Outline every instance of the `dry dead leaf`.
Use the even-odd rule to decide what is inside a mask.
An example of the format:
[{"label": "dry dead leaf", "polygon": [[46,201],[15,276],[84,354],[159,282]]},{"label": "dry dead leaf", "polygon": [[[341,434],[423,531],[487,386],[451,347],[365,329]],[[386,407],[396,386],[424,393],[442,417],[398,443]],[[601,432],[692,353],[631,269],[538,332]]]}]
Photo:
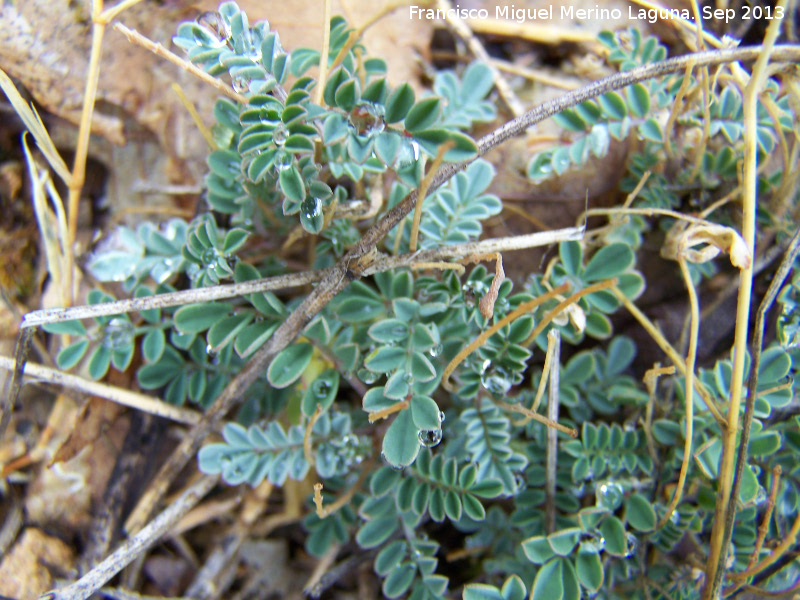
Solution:
[{"label": "dry dead leaf", "polygon": [[732,265],[740,269],[749,268],[752,264],[752,256],[741,235],[732,228],[712,223],[694,223],[678,222],[670,230],[661,251],[662,257],[674,260],[684,259],[694,263],[702,263],[710,261],[722,253],[729,255]]}]

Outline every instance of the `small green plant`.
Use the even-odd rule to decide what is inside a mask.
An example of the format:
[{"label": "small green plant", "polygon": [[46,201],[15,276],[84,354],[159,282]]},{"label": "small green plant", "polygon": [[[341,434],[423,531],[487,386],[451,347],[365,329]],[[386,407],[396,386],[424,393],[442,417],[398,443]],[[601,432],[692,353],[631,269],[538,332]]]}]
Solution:
[{"label": "small green plant", "polygon": [[[685,226],[680,213],[706,206],[738,185],[738,165],[744,158],[743,95],[732,76],[715,81],[703,103],[705,79],[684,72],[605,93],[555,117],[569,141],[531,157],[527,174],[537,182],[605,155],[612,140],[633,140],[622,191],[637,193],[606,228],[582,241],[562,241],[547,268],[520,284],[504,278],[500,253],[472,256],[486,220],[500,213],[503,203],[488,191],[495,173],[469,134],[474,124],[494,120],[492,70],[482,63],[436,74],[432,93],[418,99],[411,85],[389,86],[384,61],[368,56],[343,18],[331,19],[327,74],[322,82],[309,75],[323,57],[312,49],[285,50],[266,22],[251,24],[236,4],[226,1],[218,11],[180,25],[174,40],[194,64],[230,84],[243,101],[217,100],[205,186],[209,211],[191,220],[121,229],[88,262],[88,269],[99,282],[118,282],[136,298],[289,274],[287,265],[252,250],[269,235],[287,243],[315,235],[307,261],[319,270],[335,264],[357,246],[366,222],[395,211],[413,189],[427,189],[427,163],[473,161],[448,182],[421,199],[421,211],[398,220],[371,256],[406,262],[350,284],[312,316],[241,397],[237,415],[222,428],[222,439],[200,449],[199,468],[231,485],[312,481],[322,483],[305,505],[306,550],[317,558],[349,540],[377,552],[373,565],[385,597],[432,600],[455,595],[439,564],[443,545],[462,544],[473,562],[458,584],[466,600],[629,598],[674,600],[699,597],[703,582],[686,576],[689,563],[672,553],[681,541],[707,553],[716,508],[725,430],[721,412],[735,383],[730,359],[700,369],[688,394],[685,357],[669,354],[680,373],[662,375],[661,385],[645,386],[632,339],[614,333],[613,316],[631,308],[647,285],[636,259],[651,226],[675,233]],[[304,301],[304,296],[258,291],[239,297],[96,319],[90,329],[77,321],[47,325],[45,330],[75,338],[56,357],[60,369],[71,369],[84,360],[92,379],[136,364],[138,385],[172,403],[208,407]],[[800,483],[798,418],[784,416],[797,391],[797,276],[781,294],[780,338],[764,351],[751,377],[758,377],[735,517],[727,585],[765,579],[768,590],[780,589],[799,569],[796,551],[783,552],[781,570],[749,572],[770,557],[757,521],[770,539],[797,535]],[[795,157],[796,97],[770,80],[756,118],[758,157],[765,160],[779,146]],[[731,249],[736,211],[716,210],[690,222],[703,229],[674,255],[695,257],[694,286],[714,271],[706,257]],[[787,228],[797,200],[796,177],[787,165],[759,172],[761,221],[773,232]],[[599,36],[611,64],[626,70],[665,59],[666,47],[633,29]],[[538,366],[554,330],[571,350],[563,365]],[[418,258],[447,247],[464,247],[461,263]],[[558,424],[539,413],[559,405]],[[108,302],[110,296],[96,289],[88,303]],[[464,268],[480,260],[495,262],[494,275],[481,265]],[[347,271],[343,276],[355,280],[364,270]]]}]

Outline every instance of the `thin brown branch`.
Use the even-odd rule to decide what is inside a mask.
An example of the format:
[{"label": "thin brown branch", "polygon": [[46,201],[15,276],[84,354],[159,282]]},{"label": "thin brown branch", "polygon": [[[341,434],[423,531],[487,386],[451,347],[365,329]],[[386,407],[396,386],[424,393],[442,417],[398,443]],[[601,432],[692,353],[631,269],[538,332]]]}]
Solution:
[{"label": "thin brown branch", "polygon": [[222,93],[242,104],[247,104],[247,98],[237,92],[229,85],[220,79],[212,76],[188,61],[168,50],[159,43],[154,42],[136,31],[127,27],[120,23],[115,23],[114,28],[121,33],[126,36],[129,41],[142,47],[176,65],[202,80]]}]

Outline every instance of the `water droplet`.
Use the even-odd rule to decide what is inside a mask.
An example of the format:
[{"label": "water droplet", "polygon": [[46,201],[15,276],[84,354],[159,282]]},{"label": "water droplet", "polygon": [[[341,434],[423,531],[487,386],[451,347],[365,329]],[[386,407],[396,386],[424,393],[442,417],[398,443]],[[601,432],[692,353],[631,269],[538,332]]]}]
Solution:
[{"label": "water droplet", "polygon": [[206,349],[206,354],[210,356],[211,357],[215,357],[216,353],[213,347],[209,344],[207,344]]},{"label": "water droplet", "polygon": [[126,349],[131,345],[134,337],[134,329],[133,325],[127,318],[114,317],[105,325],[102,345],[106,348],[113,351],[118,351]]},{"label": "water droplet", "polygon": [[605,508],[611,511],[615,511],[622,503],[624,496],[624,491],[621,485],[613,481],[605,481],[598,484],[596,488],[596,501],[598,506]]},{"label": "water droplet", "polygon": [[384,130],[385,126],[384,118],[385,108],[381,105],[369,102],[362,102],[355,106],[349,114],[349,121],[358,134],[370,137],[376,135]]},{"label": "water droplet", "polygon": [[629,532],[626,536],[626,549],[625,558],[630,558],[635,554],[638,544],[638,540],[635,535]]},{"label": "water droplet", "polygon": [[232,86],[235,92],[240,93],[245,93],[249,92],[250,79],[247,75],[240,71],[232,75]]},{"label": "water droplet", "polygon": [[420,149],[419,145],[416,141],[403,138],[394,164],[394,169],[403,169],[410,166],[419,159],[420,153]]},{"label": "water droplet", "polygon": [[754,505],[762,505],[767,501],[768,497],[766,490],[763,487],[759,486],[755,497],[753,501]]},{"label": "water droplet", "polygon": [[291,168],[293,160],[291,154],[287,152],[280,151],[275,155],[274,162],[275,169],[279,172],[287,169]]},{"label": "water droplet", "polygon": [[415,380],[414,376],[411,372],[407,372],[403,375],[403,379],[407,384],[411,385]]},{"label": "water droplet", "polygon": [[360,369],[358,372],[358,378],[363,382],[369,385],[374,383],[380,378],[380,374],[370,371],[367,369]]},{"label": "water droplet", "polygon": [[428,352],[431,357],[434,358],[440,355],[443,349],[443,348],[442,344],[437,344],[429,349]]},{"label": "water droplet", "polygon": [[272,132],[272,138],[274,143],[278,146],[283,146],[289,136],[289,131],[283,123],[279,123]]},{"label": "water droplet", "polygon": [[312,391],[315,397],[321,400],[326,399],[331,389],[331,385],[328,381],[321,379],[316,379],[312,385]]},{"label": "water droplet", "polygon": [[441,411],[439,413],[439,420],[440,424],[444,422],[446,418],[445,412]]},{"label": "water droplet", "polygon": [[524,491],[527,487],[527,482],[522,473],[517,473],[514,477],[515,489],[516,493]]},{"label": "water droplet", "polygon": [[221,14],[215,11],[207,11],[196,17],[195,22],[209,33],[216,47],[221,47],[228,44],[232,36],[230,28],[226,23]]},{"label": "water droplet", "polygon": [[513,376],[501,367],[491,366],[491,363],[481,374],[481,383],[493,398],[500,399],[506,396],[513,384]]},{"label": "water droplet", "polygon": [[321,213],[321,199],[308,196],[301,204],[301,210],[306,219],[313,219],[318,217]]},{"label": "water droplet", "polygon": [[208,266],[215,264],[219,255],[217,250],[213,247],[209,247],[204,250],[200,258],[201,262]]},{"label": "water droplet", "polygon": [[429,448],[437,446],[442,440],[442,429],[432,429],[430,430],[418,430],[418,439],[420,444],[425,447]]},{"label": "water droplet", "polygon": [[670,522],[674,524],[675,526],[679,526],[681,518],[681,517],[680,513],[676,510],[675,510],[671,513],[670,518]]},{"label": "water droplet", "polygon": [[597,531],[593,532],[582,534],[579,549],[580,552],[594,553],[596,554],[601,552],[604,550],[606,541],[602,535]]}]

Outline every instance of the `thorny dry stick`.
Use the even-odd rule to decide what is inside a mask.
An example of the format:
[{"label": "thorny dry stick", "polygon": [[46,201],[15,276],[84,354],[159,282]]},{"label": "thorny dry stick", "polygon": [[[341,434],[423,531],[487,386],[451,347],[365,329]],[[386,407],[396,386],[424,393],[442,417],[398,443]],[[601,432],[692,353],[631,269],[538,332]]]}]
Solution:
[{"label": "thorny dry stick", "polygon": [[202,476],[185,491],[167,508],[154,519],[143,529],[123,544],[105,560],[76,582],[60,589],[49,592],[41,597],[41,600],[83,600],[89,597],[144,551],[169,531],[175,523],[204,497],[216,484],[219,476]]},{"label": "thorny dry stick", "polygon": [[755,546],[748,563],[748,568],[753,567],[757,561],[767,535],[769,528],[769,523],[771,519],[774,508],[779,486],[782,470],[780,465],[775,465],[772,470],[772,479],[770,493],[767,499],[767,506],[758,530],[758,534]]},{"label": "thorny dry stick", "polygon": [[[200,423],[191,430],[163,466],[153,483],[141,500],[126,524],[128,531],[135,531],[142,527],[176,475],[196,453],[207,434],[215,428],[226,413],[264,371],[275,355],[287,346],[321,309],[349,283],[347,275],[354,263],[358,263],[354,275],[363,276],[375,260],[366,257],[386,235],[395,226],[412,210],[417,200],[417,193],[411,192],[365,233],[356,245],[347,252],[318,285],[275,332],[269,342],[262,347],[239,374],[233,379],[208,409]],[[682,70],[689,64],[715,64],[740,60],[753,60],[759,56],[762,47],[753,47],[709,51],[678,57],[636,68],[605,78],[533,108],[521,117],[511,121],[479,140],[478,154],[483,155],[506,140],[559,112],[609,91],[619,89],[634,83]],[[434,179],[431,189],[436,189],[469,163],[444,166]],[[782,46],[774,49],[772,56],[774,60],[800,59],[800,46]]]}]

